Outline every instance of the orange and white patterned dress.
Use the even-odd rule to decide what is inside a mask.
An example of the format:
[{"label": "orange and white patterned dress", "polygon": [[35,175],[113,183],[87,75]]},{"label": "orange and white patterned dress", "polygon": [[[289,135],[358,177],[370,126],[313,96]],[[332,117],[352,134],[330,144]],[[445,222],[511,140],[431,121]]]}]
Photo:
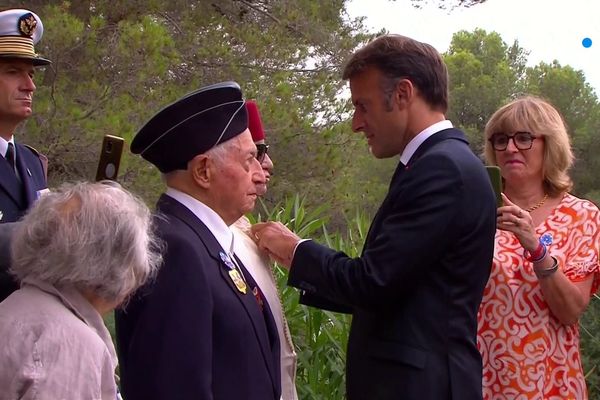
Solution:
[{"label": "orange and white patterned dress", "polygon": [[[478,317],[478,345],[483,361],[483,399],[587,399],[587,392],[579,350],[579,333],[578,324],[568,326],[560,323],[552,314],[545,300],[531,263],[525,260],[522,247],[513,233],[497,230],[495,238],[494,259],[490,278],[486,286]],[[598,248],[600,241],[600,213],[597,207],[591,202],[566,194],[547,219],[536,228],[537,235],[551,234],[553,242],[548,248],[549,254],[556,258],[563,273],[573,282],[581,281],[593,274],[592,295],[597,290],[600,283]]]}]

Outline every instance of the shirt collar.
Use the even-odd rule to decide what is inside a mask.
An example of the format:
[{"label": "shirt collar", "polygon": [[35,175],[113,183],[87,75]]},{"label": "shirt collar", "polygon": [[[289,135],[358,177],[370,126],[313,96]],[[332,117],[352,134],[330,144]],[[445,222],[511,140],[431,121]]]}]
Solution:
[{"label": "shirt collar", "polygon": [[223,249],[230,253],[233,253],[233,234],[227,225],[217,213],[205,204],[191,196],[176,189],[168,187],[166,193],[166,194],[179,202],[187,208],[199,219],[203,222],[216,239]]},{"label": "shirt collar", "polygon": [[[2,137],[0,137],[0,156],[1,154],[4,158],[6,155],[6,153],[8,149],[8,142],[13,143],[13,147],[14,145],[14,136],[11,136],[10,140],[6,140]],[[16,147],[15,149],[15,154],[16,152]]]},{"label": "shirt collar", "polygon": [[402,153],[400,157],[400,161],[405,165],[407,165],[413,155],[426,139],[439,132],[443,130],[449,129],[453,127],[451,121],[447,120],[443,120],[432,125],[428,127],[415,136],[407,145]]}]

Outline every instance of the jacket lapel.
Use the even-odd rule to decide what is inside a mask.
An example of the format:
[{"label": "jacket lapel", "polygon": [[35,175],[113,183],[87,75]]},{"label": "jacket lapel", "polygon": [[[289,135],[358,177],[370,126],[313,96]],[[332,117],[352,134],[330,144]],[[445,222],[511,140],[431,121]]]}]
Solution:
[{"label": "jacket lapel", "polygon": [[[271,312],[267,302],[262,293],[263,301],[263,310],[260,309],[257,300],[252,292],[254,288],[260,289],[249,272],[238,257],[234,256],[247,281],[249,287],[246,295],[242,296],[238,296],[242,302],[252,322],[255,333],[260,343],[261,350],[270,375],[275,387],[278,387],[277,382],[280,382],[279,371],[276,371],[273,361],[277,361],[274,356],[279,360],[278,338],[277,329]],[[221,265],[221,272],[225,269]],[[227,270],[227,278],[229,278]],[[225,279],[230,282],[230,279]]]},{"label": "jacket lapel", "polygon": [[227,254],[207,227],[189,209],[167,195],[163,194],[157,204],[159,211],[163,211],[180,219],[193,229],[219,267],[219,271],[222,278],[238,300],[239,300],[253,325],[254,331],[260,346],[264,361],[271,377],[275,392],[277,393],[279,379],[273,363],[276,359],[272,356],[273,350],[269,342],[270,335],[267,329],[274,330],[275,324],[272,315],[267,305],[267,312],[263,315],[253,294],[252,290],[257,286],[251,275],[236,256],[236,261],[241,269],[247,284],[246,294],[237,289],[229,274],[229,268],[221,257],[221,253]]},{"label": "jacket lapel", "polygon": [[377,211],[373,219],[368,231],[362,253],[364,252],[374,232],[377,232],[383,216],[387,214],[385,211],[387,208],[387,204],[389,201],[391,190],[394,185],[399,179],[401,175],[402,175],[406,168],[403,163],[399,162],[390,182],[389,188],[387,194]]},{"label": "jacket lapel", "polygon": [[18,179],[12,168],[8,162],[4,157],[0,156],[0,186],[16,204],[17,204],[18,208],[24,208],[24,195],[21,184]]},{"label": "jacket lapel", "polygon": [[453,128],[449,128],[436,133],[425,140],[417,149],[405,167],[400,161],[392,177],[387,195],[383,201],[374,218],[369,229],[363,248],[363,254],[367,246],[367,245],[379,229],[379,226],[382,222],[383,216],[387,215],[386,209],[387,210],[393,188],[397,185],[404,172],[410,169],[410,168],[420,157],[437,144],[445,140],[452,139],[463,141],[468,144],[466,138],[462,132]]},{"label": "jacket lapel", "polygon": [[16,144],[17,149],[16,168],[22,183],[23,190],[27,204],[27,207],[30,207],[37,198],[37,195],[32,176],[31,172],[27,166],[25,159],[26,155],[25,152],[28,151],[25,147],[18,144]]}]

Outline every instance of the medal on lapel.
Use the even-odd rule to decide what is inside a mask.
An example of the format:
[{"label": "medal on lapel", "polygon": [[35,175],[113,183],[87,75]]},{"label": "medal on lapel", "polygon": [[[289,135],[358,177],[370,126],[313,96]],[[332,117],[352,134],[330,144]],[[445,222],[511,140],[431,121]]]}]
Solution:
[{"label": "medal on lapel", "polygon": [[246,284],[236,267],[228,255],[221,251],[219,254],[221,259],[224,263],[229,269],[228,273],[230,278],[240,293],[246,294],[247,290]]},{"label": "medal on lapel", "polygon": [[244,281],[237,270],[236,269],[232,269],[228,271],[229,275],[236,287],[241,293],[246,294],[247,290],[247,287]]},{"label": "medal on lapel", "polygon": [[263,310],[264,305],[261,292],[260,291],[258,288],[259,287],[254,287],[252,291],[255,297],[261,311]]}]

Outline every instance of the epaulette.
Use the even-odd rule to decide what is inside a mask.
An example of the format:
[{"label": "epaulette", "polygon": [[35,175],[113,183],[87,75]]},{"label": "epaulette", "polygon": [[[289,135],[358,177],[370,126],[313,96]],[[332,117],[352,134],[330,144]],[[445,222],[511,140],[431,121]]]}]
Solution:
[{"label": "epaulette", "polygon": [[29,145],[25,144],[24,145],[24,146],[31,150],[34,154],[35,155],[39,157],[40,155],[39,151],[38,151],[33,147]]},{"label": "epaulette", "polygon": [[40,153],[34,148],[30,145],[24,144],[24,146],[30,150],[40,161],[41,162],[44,175],[44,176],[47,181],[48,171],[48,158],[44,155]]}]

